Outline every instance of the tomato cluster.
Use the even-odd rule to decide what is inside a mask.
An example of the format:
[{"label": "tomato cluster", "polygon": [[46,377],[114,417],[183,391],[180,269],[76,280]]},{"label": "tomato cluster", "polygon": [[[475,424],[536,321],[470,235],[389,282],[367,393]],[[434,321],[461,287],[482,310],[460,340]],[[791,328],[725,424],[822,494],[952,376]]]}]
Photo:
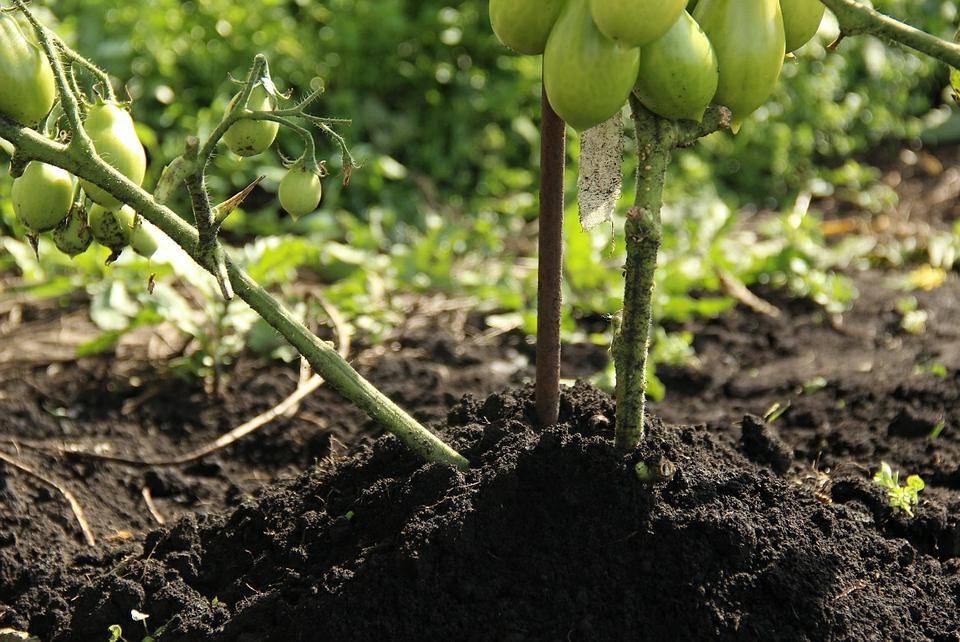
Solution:
[{"label": "tomato cluster", "polygon": [[[128,246],[145,257],[152,257],[158,246],[155,230],[134,211],[101,187],[86,180],[78,180],[66,170],[38,161],[30,161],[12,184],[12,203],[16,215],[27,229],[34,244],[40,234],[51,233],[57,249],[73,257],[87,250],[94,240],[110,249],[113,260]],[[54,72],[30,24],[12,12],[0,10],[0,114],[25,126],[42,128],[44,119],[46,132],[54,136],[63,110],[58,102]],[[110,98],[98,97],[93,104],[87,104],[85,96],[77,96],[83,115],[83,126],[97,155],[119,173],[137,185],[142,185],[147,169],[147,156],[127,107]],[[320,168],[309,170],[302,159],[291,166],[280,185],[279,198],[282,206],[296,219],[317,209],[322,195]],[[242,157],[254,156],[267,150],[275,141],[280,125],[271,115],[262,113],[255,118],[242,118],[228,128],[221,139],[231,151]],[[277,94],[268,78],[263,78],[252,87],[245,107],[252,112],[271,112],[276,108]],[[240,97],[239,92],[227,108],[232,114]]]},{"label": "tomato cluster", "polygon": [[560,116],[578,131],[598,125],[618,112],[632,92],[651,111],[665,118],[700,120],[710,103],[724,105],[733,112],[732,130],[738,131],[743,121],[769,98],[779,77],[785,55],[801,47],[816,34],[826,9],[819,0],[604,0],[490,0],[490,16],[494,31],[503,44],[522,54],[543,54],[544,82],[550,103]]}]

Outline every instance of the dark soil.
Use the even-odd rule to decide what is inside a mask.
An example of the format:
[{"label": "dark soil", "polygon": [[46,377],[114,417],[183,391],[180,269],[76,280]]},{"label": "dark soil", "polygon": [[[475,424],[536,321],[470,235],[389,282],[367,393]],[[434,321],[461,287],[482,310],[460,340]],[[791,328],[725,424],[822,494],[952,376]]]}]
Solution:
[{"label": "dark soil", "polygon": [[[122,624],[132,640],[143,627],[130,621],[131,608],[150,614],[150,627],[167,626],[162,640],[604,639],[959,640],[960,587],[960,331],[953,322],[960,306],[960,281],[917,296],[930,315],[927,331],[918,337],[901,331],[894,301],[901,295],[880,272],[858,276],[861,299],[837,328],[816,307],[767,295],[786,313],[778,320],[743,310],[694,326],[702,367],[662,371],[671,396],[652,410],[672,425],[654,418],[648,440],[627,458],[610,448],[612,401],[583,383],[564,394],[561,426],[544,432],[533,427],[530,389],[523,386],[485,398],[488,391],[517,385],[530,372],[517,336],[483,345],[427,327],[409,333],[363,367],[384,390],[448,437],[474,464],[466,473],[420,462],[390,437],[367,441],[374,428],[329,391],[318,392],[298,414],[199,464],[180,469],[140,469],[64,457],[55,463],[23,450],[23,457],[77,492],[101,544],[86,548],[61,497],[9,468],[0,473],[0,625],[28,629],[46,641],[105,639],[108,625]],[[4,432],[34,438],[58,436],[86,444],[105,442],[128,454],[172,453],[214,437],[281,399],[294,386],[295,372],[245,361],[234,371],[229,393],[217,404],[198,385],[163,379],[152,382],[151,395],[117,382],[96,361],[3,383]],[[882,460],[929,483],[914,520],[893,510],[870,476]],[[583,375],[603,366],[603,355],[582,346],[567,350],[567,372]],[[154,531],[139,490],[147,485],[171,523]],[[638,461],[667,476],[641,483],[633,469]],[[759,419],[775,402],[788,409],[770,425]],[[355,446],[330,451],[331,437]]]}]

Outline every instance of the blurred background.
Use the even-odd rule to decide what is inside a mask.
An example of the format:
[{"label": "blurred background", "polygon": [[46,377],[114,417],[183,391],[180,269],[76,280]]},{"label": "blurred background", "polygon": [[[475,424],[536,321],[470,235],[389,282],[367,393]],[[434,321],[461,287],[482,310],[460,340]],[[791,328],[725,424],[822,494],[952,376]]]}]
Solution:
[{"label": "blurred background", "polygon": [[[209,179],[216,199],[226,198],[261,174],[267,179],[226,225],[224,236],[256,278],[308,317],[317,314],[316,292],[337,309],[365,343],[376,343],[403,323],[413,301],[428,297],[467,302],[479,331],[529,337],[534,327],[536,199],[538,167],[539,58],[513,56],[491,34],[484,0],[262,0],[255,2],[158,0],[145,4],[105,0],[59,0],[43,16],[75,48],[107,69],[127,91],[151,162],[145,185],[151,190],[163,166],[182,150],[186,135],[211,131],[256,52],[267,53],[275,82],[296,97],[322,85],[327,92],[313,112],[354,121],[342,131],[361,165],[347,188],[328,178],[321,210],[295,223],[279,209],[274,193],[284,168],[276,151],[251,159],[219,154]],[[717,316],[743,299],[740,284],[764,295],[808,299],[830,316],[843,313],[857,297],[856,271],[878,266],[898,268],[916,289],[941,282],[954,267],[959,243],[954,224],[959,178],[953,166],[960,134],[945,67],[865,37],[843,41],[836,53],[827,52],[837,27],[829,16],[819,36],[786,65],[777,94],[748,121],[739,135],[717,134],[675,157],[667,189],[667,234],[659,277],[655,362],[681,363],[697,358],[684,322]],[[225,305],[210,282],[173,253],[152,264],[127,253],[114,267],[102,267],[106,251],[92,250],[72,261],[43,246],[38,261],[27,246],[9,203],[10,179],[4,172],[0,183],[0,305],[5,313],[27,300],[51,319],[70,314],[83,331],[59,333],[46,349],[63,352],[66,358],[119,351],[136,332],[166,337],[149,354],[178,376],[210,378],[245,351],[291,361],[295,355],[239,303]],[[569,344],[607,345],[620,303],[622,251],[619,224],[583,233],[573,206],[567,216],[565,339]],[[944,37],[952,37],[958,9],[952,0],[877,0],[876,7]],[[568,203],[575,204],[577,136],[569,133]],[[320,154],[336,175],[340,155],[331,140],[320,140]],[[278,147],[288,156],[299,155],[297,138],[281,134]],[[629,159],[623,211],[632,194]],[[594,381],[609,385],[610,371],[601,369]],[[158,285],[151,294],[145,285],[153,273]],[[664,394],[655,379],[651,395]]]}]

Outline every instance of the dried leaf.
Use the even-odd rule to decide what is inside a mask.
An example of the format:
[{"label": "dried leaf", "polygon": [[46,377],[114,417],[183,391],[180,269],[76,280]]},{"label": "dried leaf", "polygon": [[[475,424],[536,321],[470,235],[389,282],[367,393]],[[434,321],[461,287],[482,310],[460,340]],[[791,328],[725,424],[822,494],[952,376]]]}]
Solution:
[{"label": "dried leaf", "polygon": [[580,158],[580,173],[578,179],[578,196],[581,225],[587,231],[612,220],[616,205],[622,193],[622,165],[624,148],[622,112],[618,112],[615,116],[603,123],[584,132],[581,139]]}]

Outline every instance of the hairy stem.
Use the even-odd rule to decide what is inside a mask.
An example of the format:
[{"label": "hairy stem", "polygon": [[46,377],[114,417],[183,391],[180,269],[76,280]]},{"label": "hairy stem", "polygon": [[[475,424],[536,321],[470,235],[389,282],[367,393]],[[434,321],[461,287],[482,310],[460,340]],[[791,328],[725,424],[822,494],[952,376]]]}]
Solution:
[{"label": "hairy stem", "polygon": [[883,14],[857,0],[821,0],[834,14],[838,21],[842,37],[866,34],[873,35],[889,41],[895,42],[937,59],[955,68],[960,69],[960,44],[941,39]]},{"label": "hairy stem", "polygon": [[561,350],[560,337],[562,293],[562,275],[565,143],[565,124],[551,107],[544,87],[542,92],[540,213],[539,217],[538,302],[535,394],[538,419],[542,428],[556,425],[559,415]]},{"label": "hairy stem", "polygon": [[616,416],[615,439],[618,449],[630,450],[634,449],[644,435],[648,355],[653,316],[653,295],[658,255],[662,239],[661,212],[666,171],[674,148],[691,145],[702,137],[730,127],[731,113],[727,108],[715,106],[708,109],[701,123],[690,121],[672,121],[661,118],[646,110],[635,97],[631,97],[638,152],[637,186],[634,206],[628,213],[625,225],[627,253],[623,310],[621,322],[613,343],[613,355],[616,373]]},{"label": "hairy stem", "polygon": [[[294,346],[308,361],[315,372],[327,380],[332,387],[399,438],[409,447],[429,461],[442,462],[466,469],[468,461],[447,445],[360,376],[336,351],[333,346],[317,338],[281,304],[229,259],[225,258],[226,270],[237,294]],[[179,245],[204,268],[209,269],[199,252],[199,236],[197,231],[174,212],[99,158],[50,140],[36,132],[0,116],[0,136],[11,141],[23,157],[57,166],[104,189],[117,199],[132,206],[138,213],[155,225]]]},{"label": "hairy stem", "polygon": [[616,447],[625,450],[633,450],[644,434],[647,375],[647,362],[653,313],[654,278],[662,236],[660,216],[664,183],[671,153],[676,141],[675,132],[668,122],[635,107],[634,116],[638,154],[637,188],[634,207],[628,213],[625,225],[625,235],[627,252],[622,320],[613,347],[616,375],[616,393],[617,405],[615,435]]}]

